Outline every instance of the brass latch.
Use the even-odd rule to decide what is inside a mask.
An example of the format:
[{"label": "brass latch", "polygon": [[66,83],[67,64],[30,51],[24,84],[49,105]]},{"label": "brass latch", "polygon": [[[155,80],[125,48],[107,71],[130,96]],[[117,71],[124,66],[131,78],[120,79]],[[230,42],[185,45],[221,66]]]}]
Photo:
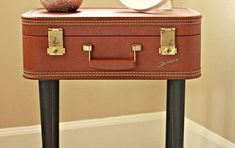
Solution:
[{"label": "brass latch", "polygon": [[176,29],[174,28],[161,28],[161,48],[159,50],[159,54],[162,55],[176,55],[177,53],[176,42],[175,37],[176,39]]},{"label": "brass latch", "polygon": [[48,31],[48,40],[49,48],[47,49],[47,53],[52,56],[60,56],[65,54],[65,49],[63,43],[63,28],[49,28]]}]

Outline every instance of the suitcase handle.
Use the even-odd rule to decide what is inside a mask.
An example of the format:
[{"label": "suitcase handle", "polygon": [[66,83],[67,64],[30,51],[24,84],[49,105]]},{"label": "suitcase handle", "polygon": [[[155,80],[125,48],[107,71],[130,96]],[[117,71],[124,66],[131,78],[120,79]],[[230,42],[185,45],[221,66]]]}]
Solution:
[{"label": "suitcase handle", "polygon": [[94,69],[105,70],[113,71],[120,70],[130,70],[135,68],[136,67],[136,63],[132,60],[104,60],[100,59],[102,60],[92,60],[89,62],[89,66]]},{"label": "suitcase handle", "polygon": [[138,52],[142,50],[142,45],[138,44],[133,44],[132,46],[133,56],[133,60],[127,60],[119,59],[121,60],[113,59],[92,59],[91,54],[93,48],[92,44],[84,44],[83,47],[83,51],[88,52],[89,54],[89,66],[92,68],[102,70],[109,70],[113,71],[120,70],[130,70],[135,68],[136,66],[137,56],[136,52]]}]

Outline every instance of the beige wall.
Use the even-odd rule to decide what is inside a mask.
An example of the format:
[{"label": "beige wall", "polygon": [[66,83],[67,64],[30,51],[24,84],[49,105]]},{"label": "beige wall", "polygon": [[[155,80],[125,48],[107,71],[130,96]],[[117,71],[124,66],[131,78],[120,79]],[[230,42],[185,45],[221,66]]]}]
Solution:
[{"label": "beige wall", "polygon": [[[229,5],[222,1],[216,3],[212,0],[202,1],[204,0],[180,0],[175,0],[175,4],[183,6],[196,8],[202,12],[204,16],[203,31],[203,77],[198,80],[188,81],[186,107],[188,117],[219,134],[235,142],[235,134],[234,130],[235,116],[235,82],[234,78],[235,66],[233,65],[235,61],[235,41],[234,17],[226,14],[235,14],[233,0],[226,1]],[[161,81],[61,81],[61,121],[67,121],[130,114],[160,111],[165,110],[165,82]],[[38,90],[36,81],[23,80],[22,75],[22,63],[21,32],[20,15],[24,12],[33,8],[41,6],[39,0],[25,0],[23,1],[2,1],[0,12],[0,50],[3,54],[0,54],[0,65],[2,68],[0,75],[0,128],[39,124]],[[118,0],[85,0],[83,7],[101,6],[118,7],[122,6]]]},{"label": "beige wall", "polygon": [[199,123],[220,135],[227,138],[235,143],[235,15],[235,1],[233,0],[220,1],[210,0],[174,0],[175,6],[181,6],[194,8],[198,10],[203,14],[202,41],[202,59],[203,77],[198,81],[194,81],[188,85],[187,104],[187,116],[191,119]]}]

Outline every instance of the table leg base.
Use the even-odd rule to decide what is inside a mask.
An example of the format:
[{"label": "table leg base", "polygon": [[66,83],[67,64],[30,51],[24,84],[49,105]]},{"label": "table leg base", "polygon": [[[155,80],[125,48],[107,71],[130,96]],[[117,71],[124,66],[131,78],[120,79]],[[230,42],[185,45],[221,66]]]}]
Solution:
[{"label": "table leg base", "polygon": [[166,134],[166,148],[183,148],[184,140],[184,125],[185,105],[185,80],[169,80],[167,83],[167,111]]},{"label": "table leg base", "polygon": [[[41,121],[42,138],[43,148],[59,148],[59,80],[55,80],[41,81],[40,79],[39,83],[40,99]],[[166,148],[183,148],[184,138],[184,129],[185,95],[185,80],[168,80],[167,83],[167,112],[166,135]]]},{"label": "table leg base", "polygon": [[42,142],[43,148],[59,148],[59,81],[57,80],[50,80],[48,81],[39,81],[40,102],[41,120]]}]

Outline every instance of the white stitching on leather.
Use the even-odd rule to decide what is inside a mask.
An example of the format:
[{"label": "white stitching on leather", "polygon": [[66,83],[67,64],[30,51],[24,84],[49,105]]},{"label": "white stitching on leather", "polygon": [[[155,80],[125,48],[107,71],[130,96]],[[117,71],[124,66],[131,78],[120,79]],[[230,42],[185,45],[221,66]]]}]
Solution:
[{"label": "white stitching on leather", "polygon": [[165,25],[169,24],[174,25],[180,25],[195,24],[199,24],[201,23],[201,19],[189,20],[104,20],[94,21],[90,21],[66,20],[55,20],[51,21],[45,20],[27,20],[23,19],[22,22],[25,25]]},{"label": "white stitching on leather", "polygon": [[[93,22],[91,23],[96,22],[186,22],[197,21],[201,21],[201,19],[197,19],[183,20],[120,20],[116,19],[118,20],[91,20],[93,21],[89,20],[52,20],[52,22]],[[22,19],[23,21],[36,22],[48,22],[48,20],[34,20],[26,19]]]},{"label": "white stitching on leather", "polygon": [[189,72],[34,72],[26,70],[24,70],[24,73],[33,74],[192,74],[200,72],[202,70],[198,70]]},{"label": "white stitching on leather", "polygon": [[167,23],[132,23],[134,24],[128,23],[99,23],[101,24],[97,23],[98,24],[90,23],[27,23],[23,22],[23,25],[82,25],[80,26],[93,25],[97,26],[100,25],[108,25],[106,26],[111,25],[193,25],[200,24],[200,22],[184,23],[169,23],[171,22]]},{"label": "white stitching on leather", "polygon": [[[196,77],[201,75],[201,71],[199,70],[195,71],[189,72],[28,72],[24,71],[24,76],[30,78],[43,78],[47,77],[52,78],[59,77],[63,77],[67,78],[72,77]],[[158,73],[160,74],[157,74]]]},{"label": "white stitching on leather", "polygon": [[97,75],[99,74],[91,75],[36,75],[24,74],[25,76],[37,78],[40,77],[192,77],[201,75],[201,73],[196,73],[198,74],[181,75],[101,75],[103,74]]}]

